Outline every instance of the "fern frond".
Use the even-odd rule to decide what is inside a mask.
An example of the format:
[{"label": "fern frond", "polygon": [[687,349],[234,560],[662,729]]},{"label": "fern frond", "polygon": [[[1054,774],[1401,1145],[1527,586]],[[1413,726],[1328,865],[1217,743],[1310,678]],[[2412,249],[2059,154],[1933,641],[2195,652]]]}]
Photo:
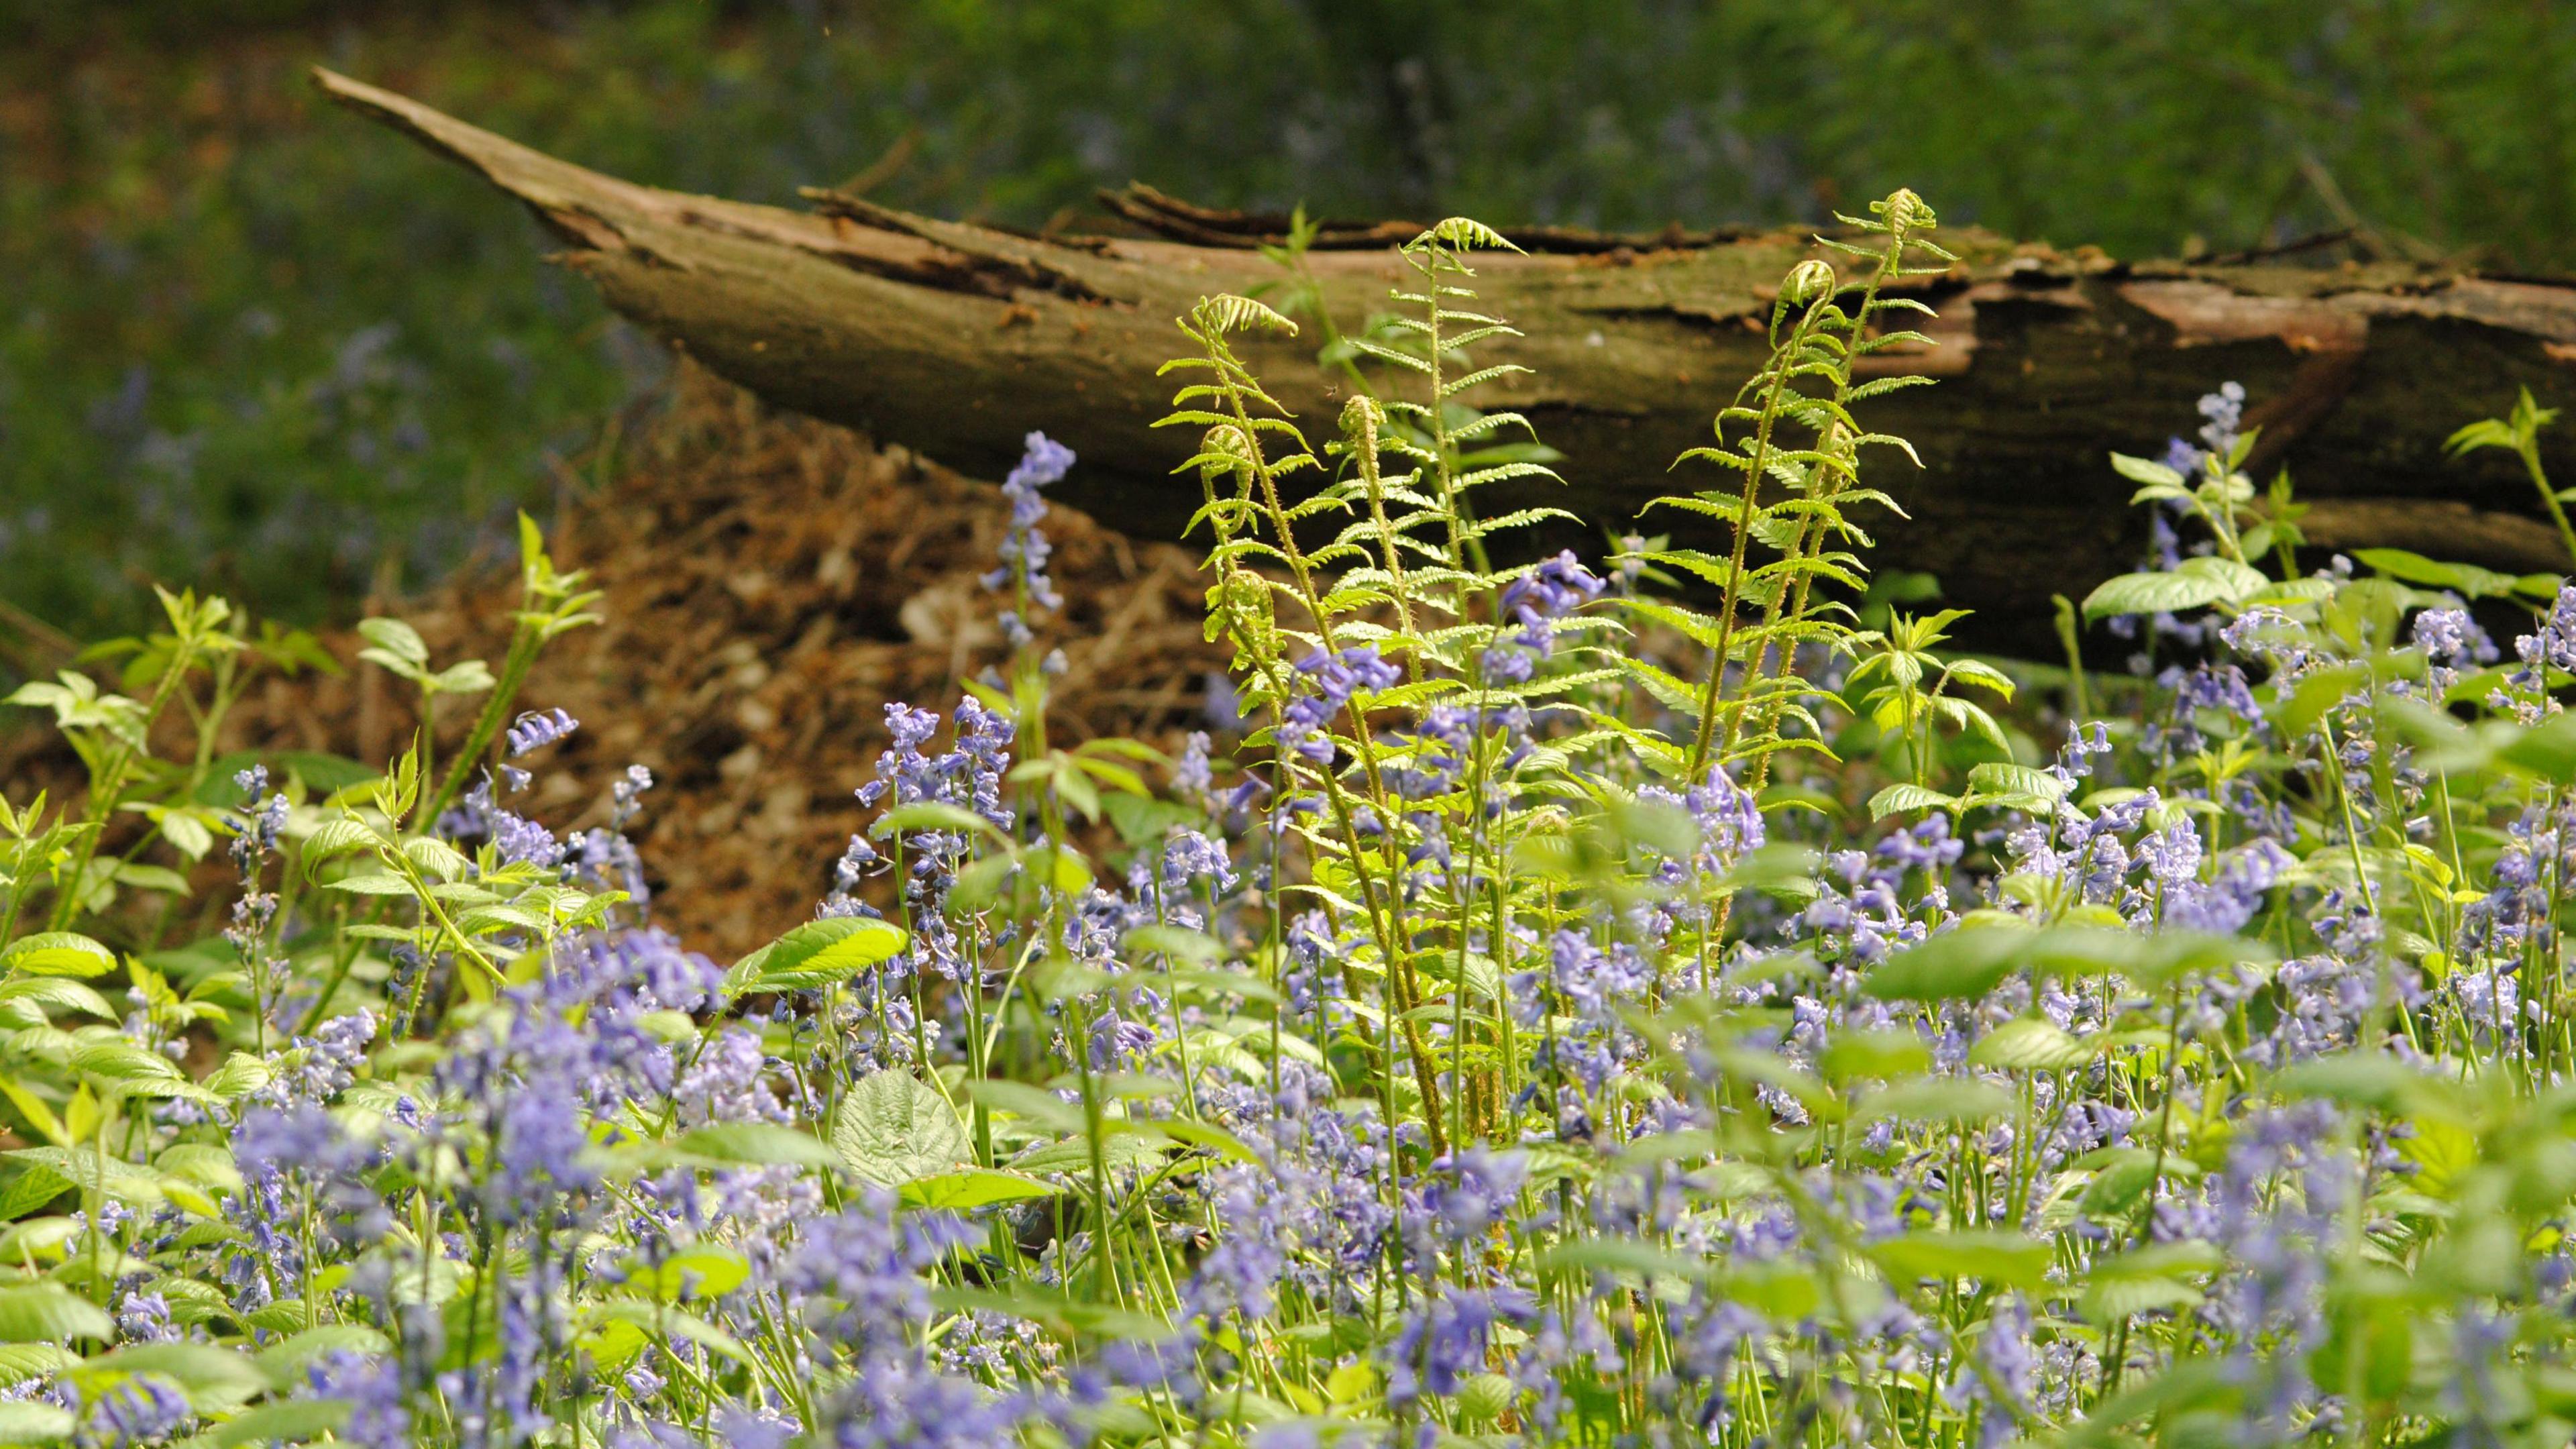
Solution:
[{"label": "fern frond", "polygon": [[1440,385],[1438,396],[1444,400],[1470,388],[1499,377],[1530,373],[1529,368],[1515,364],[1500,364],[1475,371],[1462,377],[1445,381]]},{"label": "fern frond", "polygon": [[1219,335],[1253,329],[1275,332],[1294,337],[1300,330],[1295,322],[1260,301],[1234,294],[1222,294],[1202,300],[1192,314]]}]

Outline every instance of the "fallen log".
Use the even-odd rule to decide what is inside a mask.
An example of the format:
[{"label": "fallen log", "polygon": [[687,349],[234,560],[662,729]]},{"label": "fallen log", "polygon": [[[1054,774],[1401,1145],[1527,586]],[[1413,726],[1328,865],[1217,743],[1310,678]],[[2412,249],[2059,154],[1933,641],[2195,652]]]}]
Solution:
[{"label": "fallen log", "polygon": [[[1989,647],[2053,654],[2050,595],[2077,595],[2137,561],[2143,525],[2105,451],[2160,453],[2168,435],[2190,432],[2193,400],[2225,378],[2244,382],[2263,433],[2257,473],[2290,467],[2320,549],[2394,545],[2514,572],[2565,571],[2569,562],[2518,464],[2498,452],[2448,459],[2441,443],[2461,423],[2502,412],[2522,385],[2551,405],[2576,381],[2576,286],[2390,261],[2319,267],[2276,256],[2200,262],[2130,262],[1967,230],[1943,236],[1962,261],[1921,286],[1938,346],[1900,361],[1942,381],[1870,404],[1869,423],[1914,441],[1922,469],[1883,460],[1874,477],[1912,516],[1879,529],[1876,566],[1937,574],[1949,599],[1979,612],[1963,636]],[[639,186],[546,155],[394,93],[317,69],[327,95],[464,165],[530,208],[614,309],[772,403],[871,431],[967,472],[997,477],[1035,427],[1071,445],[1083,461],[1056,496],[1129,533],[1176,537],[1199,498],[1196,480],[1171,474],[1189,441],[1152,429],[1172,386],[1153,370],[1183,344],[1171,321],[1202,295],[1275,285],[1283,274],[1254,247],[1285,221],[1195,208],[1139,187],[1117,194],[1112,209],[1160,236],[1053,238],[929,218],[822,191],[808,213]],[[1806,232],[1736,230],[1625,239],[1541,228],[1522,234],[1528,253],[1479,258],[1480,304],[1524,328],[1506,356],[1535,370],[1480,389],[1480,406],[1521,410],[1567,458],[1567,488],[1542,484],[1492,506],[1555,501],[1615,533],[1656,493],[1700,483],[1669,468],[1759,359],[1774,286],[1815,244]],[[1307,260],[1330,314],[1354,325],[1404,276],[1389,245],[1408,225],[1356,222],[1328,227]],[[1313,363],[1313,341],[1246,343],[1273,392],[1320,432],[1338,412],[1337,380]],[[2576,428],[2544,436],[2544,458],[2563,483],[2576,483]]]}]

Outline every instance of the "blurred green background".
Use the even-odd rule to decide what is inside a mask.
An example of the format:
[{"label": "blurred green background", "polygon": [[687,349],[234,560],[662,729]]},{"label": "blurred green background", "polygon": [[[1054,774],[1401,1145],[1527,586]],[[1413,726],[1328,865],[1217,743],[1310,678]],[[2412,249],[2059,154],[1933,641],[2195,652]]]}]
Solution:
[{"label": "blurred green background", "polygon": [[664,375],[660,351],[611,319],[583,285],[536,262],[544,241],[516,209],[401,141],[314,100],[301,73],[321,61],[592,166],[653,183],[786,203],[800,184],[843,182],[901,146],[910,158],[872,193],[896,206],[1034,225],[1088,207],[1093,188],[1137,178],[1204,202],[1617,227],[1809,219],[1907,183],[1956,220],[2131,256],[2245,248],[2356,225],[2381,249],[2553,274],[2576,263],[2576,8],[2559,0],[1424,0],[1376,5],[1336,0],[873,0],[319,4],[306,0],[0,0],[0,597],[80,635],[133,622],[151,577],[225,588],[292,619],[344,618],[383,568],[416,583],[502,537],[509,510],[547,497]]}]

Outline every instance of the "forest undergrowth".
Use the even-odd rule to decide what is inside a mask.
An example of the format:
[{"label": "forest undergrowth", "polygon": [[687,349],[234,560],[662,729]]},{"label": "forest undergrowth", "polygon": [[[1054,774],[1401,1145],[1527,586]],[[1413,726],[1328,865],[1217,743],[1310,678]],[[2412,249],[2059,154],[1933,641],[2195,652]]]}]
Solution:
[{"label": "forest undergrowth", "polygon": [[[218,753],[223,717],[258,678],[331,663],[312,641],[190,592],[161,594],[165,623],[11,699],[52,715],[89,776],[79,800],[11,799],[0,827],[0,1443],[528,1446],[1445,1445],[2565,1444],[2576,1429],[2576,1091],[2562,883],[2576,859],[2576,586],[2383,550],[2323,559],[2304,547],[2290,480],[2249,478],[2244,390],[2222,385],[2160,457],[2110,454],[2149,520],[2142,567],[2060,607],[2070,654],[2100,620],[2134,652],[2119,689],[2072,657],[2050,700],[1942,644],[1956,612],[1904,613],[1868,575],[1871,531],[1906,526],[1879,470],[1914,466],[1904,441],[1868,430],[1872,399],[1916,382],[1868,361],[1919,344],[1910,278],[1945,267],[1930,206],[1900,191],[1826,239],[1779,287],[1770,352],[1644,518],[1605,520],[1598,554],[1506,563],[1550,509],[1487,515],[1479,491],[1563,462],[1474,390],[1512,370],[1510,322],[1477,310],[1473,258],[1505,238],[1452,219],[1402,249],[1412,279],[1365,323],[1223,295],[1180,317],[1168,429],[1241,722],[1170,755],[1126,739],[1051,742],[1047,487],[1080,461],[1032,433],[989,588],[1006,656],[945,712],[894,705],[856,834],[810,918],[727,966],[661,929],[629,826],[652,804],[650,772],[629,770],[602,825],[565,832],[536,817],[532,777],[580,722],[523,689],[548,642],[594,622],[596,597],[523,526],[519,609],[499,660],[440,659],[398,618],[367,620],[365,657],[471,731],[382,764]],[[1235,342],[1304,325],[1358,388],[1327,435],[1273,403]],[[181,945],[188,867],[221,851],[238,870],[225,930]],[[2534,439],[2553,417],[2528,398],[2453,441],[2516,452],[2564,527]]]}]

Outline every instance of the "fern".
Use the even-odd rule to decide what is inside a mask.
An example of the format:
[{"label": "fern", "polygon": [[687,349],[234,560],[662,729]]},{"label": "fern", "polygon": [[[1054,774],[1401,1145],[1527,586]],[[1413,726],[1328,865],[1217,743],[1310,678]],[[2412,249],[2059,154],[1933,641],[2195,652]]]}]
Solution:
[{"label": "fern", "polygon": [[[1892,497],[1859,485],[1861,450],[1874,445],[1913,451],[1901,438],[1866,431],[1852,415],[1853,405],[1928,380],[1908,375],[1859,380],[1859,360],[1895,347],[1930,343],[1918,330],[1881,330],[1884,313],[1930,311],[1916,299],[1888,295],[1889,284],[1942,270],[1954,258],[1924,236],[1937,225],[1933,211],[1910,191],[1872,204],[1872,219],[1838,218],[1870,243],[1820,237],[1819,245],[1868,261],[1863,279],[1845,283],[1823,259],[1802,262],[1785,278],[1771,312],[1769,358],[1715,419],[1716,444],[1687,451],[1681,461],[1711,462],[1737,475],[1736,487],[1658,498],[1650,504],[1713,519],[1727,530],[1725,553],[1667,546],[1637,550],[1632,558],[1697,577],[1720,592],[1714,613],[1635,600],[1627,607],[1683,632],[1709,650],[1708,674],[1679,712],[1693,729],[1690,747],[1656,752],[1685,779],[1696,780],[1721,761],[1738,768],[1760,789],[1772,756],[1787,745],[1783,727],[1811,726],[1791,664],[1802,643],[1850,653],[1849,609],[1816,595],[1819,580],[1856,592],[1865,585],[1868,569],[1857,552],[1871,541],[1847,511],[1864,502],[1900,512]],[[1663,681],[1632,667],[1630,676],[1659,699],[1669,694]],[[1771,557],[1754,562],[1756,543]],[[1780,491],[1766,503],[1766,484]]]}]

